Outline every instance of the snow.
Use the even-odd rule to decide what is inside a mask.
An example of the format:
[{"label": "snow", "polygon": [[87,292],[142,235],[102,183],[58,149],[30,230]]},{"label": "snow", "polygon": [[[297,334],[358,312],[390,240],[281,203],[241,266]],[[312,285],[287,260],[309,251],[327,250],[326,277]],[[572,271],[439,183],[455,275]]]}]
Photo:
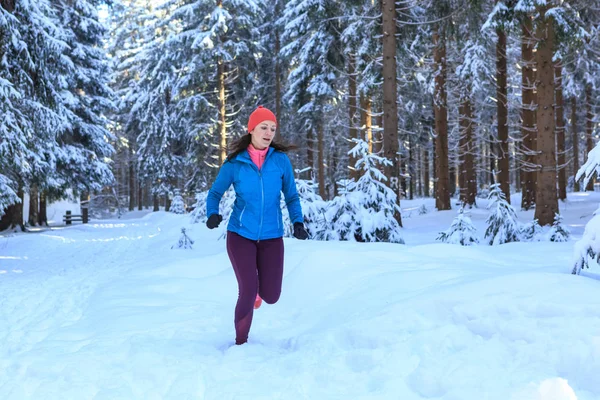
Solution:
[{"label": "snow", "polygon": [[[7,400],[43,399],[292,399],[583,400],[600,399],[600,283],[591,270],[583,276],[570,275],[575,244],[600,203],[600,193],[570,193],[568,201],[560,204],[563,221],[572,234],[568,242],[522,242],[491,246],[480,244],[466,247],[435,242],[436,235],[449,227],[458,209],[418,214],[423,205],[434,211],[434,199],[402,200],[405,244],[304,241],[285,238],[286,260],[282,298],[276,305],[264,304],[255,314],[248,344],[234,346],[233,314],[238,289],[219,230],[210,231],[202,224],[191,224],[189,216],[163,212],[126,214],[124,219],[96,221],[32,233],[0,235],[0,398]],[[468,210],[473,224],[482,235],[488,213],[486,199],[477,199],[479,208]],[[195,243],[192,249],[170,249],[180,239],[182,226]],[[520,222],[532,221],[534,212],[516,209]],[[513,206],[520,203],[519,195],[512,194]]]}]

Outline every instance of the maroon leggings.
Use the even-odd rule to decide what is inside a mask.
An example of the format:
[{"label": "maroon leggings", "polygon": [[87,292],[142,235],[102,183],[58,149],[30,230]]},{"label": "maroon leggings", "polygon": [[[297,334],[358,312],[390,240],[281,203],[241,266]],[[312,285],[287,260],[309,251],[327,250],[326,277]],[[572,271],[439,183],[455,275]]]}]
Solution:
[{"label": "maroon leggings", "polygon": [[282,283],[284,255],[283,238],[264,240],[259,242],[248,239],[228,230],[227,235],[227,251],[235,272],[239,290],[238,299],[235,310],[236,345],[246,343],[252,320],[255,300],[257,292],[266,303],[273,304],[277,302],[280,296]]}]

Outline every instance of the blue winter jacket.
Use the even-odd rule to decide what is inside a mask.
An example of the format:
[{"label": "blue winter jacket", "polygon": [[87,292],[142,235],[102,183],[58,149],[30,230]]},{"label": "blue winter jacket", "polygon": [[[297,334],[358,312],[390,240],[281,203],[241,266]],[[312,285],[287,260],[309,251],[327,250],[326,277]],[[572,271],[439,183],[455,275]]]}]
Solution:
[{"label": "blue winter jacket", "polygon": [[227,229],[251,240],[263,240],[282,237],[284,232],[280,202],[282,190],[284,195],[292,223],[303,222],[303,215],[290,160],[285,153],[269,148],[261,169],[253,163],[248,152],[244,151],[232,159],[223,164],[216,179],[209,192],[207,199],[207,216],[219,213],[219,203],[224,193],[233,182],[236,195],[235,200]]}]

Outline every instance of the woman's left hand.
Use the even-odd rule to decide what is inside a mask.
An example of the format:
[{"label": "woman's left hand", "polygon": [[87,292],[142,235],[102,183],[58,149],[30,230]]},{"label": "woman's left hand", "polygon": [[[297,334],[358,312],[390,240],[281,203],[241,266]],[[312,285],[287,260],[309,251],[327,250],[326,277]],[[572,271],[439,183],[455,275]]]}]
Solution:
[{"label": "woman's left hand", "polygon": [[298,239],[301,240],[305,240],[309,238],[308,232],[306,230],[303,223],[299,222],[295,222],[297,223],[294,223],[294,229],[293,236]]}]

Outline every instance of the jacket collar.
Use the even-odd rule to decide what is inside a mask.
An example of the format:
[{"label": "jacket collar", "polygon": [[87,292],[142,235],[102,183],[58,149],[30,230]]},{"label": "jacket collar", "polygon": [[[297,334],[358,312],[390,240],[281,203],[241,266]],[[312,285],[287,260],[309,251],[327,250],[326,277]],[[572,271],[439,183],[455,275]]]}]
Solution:
[{"label": "jacket collar", "polygon": [[[248,150],[244,150],[236,156],[236,160],[254,165],[248,152]],[[265,162],[274,151],[274,148],[270,147],[269,147],[268,151],[265,157]]]}]

